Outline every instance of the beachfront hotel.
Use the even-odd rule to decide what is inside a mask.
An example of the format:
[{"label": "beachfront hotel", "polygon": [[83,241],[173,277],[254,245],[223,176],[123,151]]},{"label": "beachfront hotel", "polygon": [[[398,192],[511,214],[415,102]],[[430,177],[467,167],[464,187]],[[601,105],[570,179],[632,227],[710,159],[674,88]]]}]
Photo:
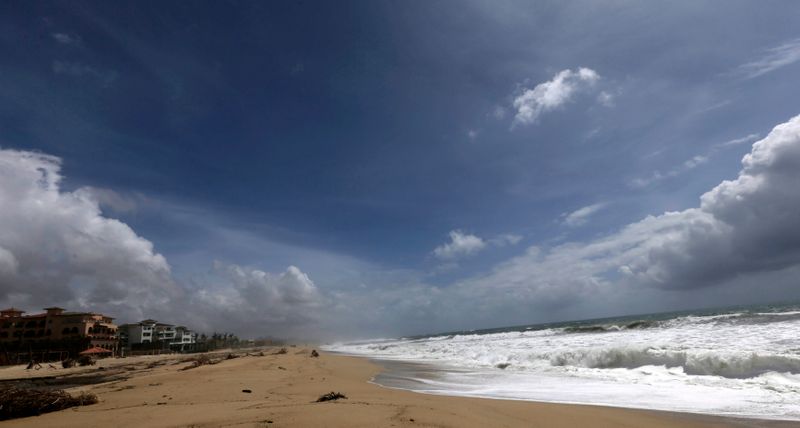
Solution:
[{"label": "beachfront hotel", "polygon": [[151,349],[158,344],[165,349],[180,351],[186,351],[194,349],[197,339],[198,334],[183,326],[176,326],[171,324],[163,323],[148,318],[137,323],[124,324],[119,327],[121,347],[127,350],[139,348],[146,348]]},{"label": "beachfront hotel", "polygon": [[10,308],[0,311],[0,348],[6,352],[21,352],[30,353],[34,351],[44,360],[54,356],[49,354],[70,354],[91,348],[101,348],[116,354],[118,347],[118,328],[113,322],[113,318],[102,314],[90,312],[65,312],[64,308],[50,307],[44,309],[44,313],[28,315],[23,311],[15,308]]}]

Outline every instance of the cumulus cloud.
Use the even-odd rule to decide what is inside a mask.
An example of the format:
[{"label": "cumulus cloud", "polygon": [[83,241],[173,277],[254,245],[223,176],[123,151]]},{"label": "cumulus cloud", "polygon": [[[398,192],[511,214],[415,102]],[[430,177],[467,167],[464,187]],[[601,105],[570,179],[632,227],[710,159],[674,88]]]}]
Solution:
[{"label": "cumulus cloud", "polygon": [[151,242],[139,236],[127,224],[102,216],[98,203],[84,191],[65,192],[60,189],[60,159],[45,154],[0,149],[0,231],[0,302],[12,299],[19,304],[36,306],[60,304],[75,308],[90,308],[113,311],[118,314],[134,317],[142,314],[142,308],[150,308],[155,311],[165,308],[170,299],[180,293],[172,280],[170,267],[165,258],[156,252]]},{"label": "cumulus cloud", "polygon": [[495,247],[503,247],[511,245],[515,245],[522,240],[522,236],[514,234],[502,234],[488,239],[484,239],[472,234],[465,233],[459,230],[454,230],[449,233],[450,241],[443,244],[437,247],[433,250],[433,255],[443,261],[452,262],[445,267],[451,268],[458,265],[453,262],[459,259],[474,255],[490,246]]},{"label": "cumulus cloud", "polygon": [[564,215],[563,224],[572,227],[578,227],[586,224],[591,216],[602,209],[608,204],[605,203],[598,203],[586,206]]},{"label": "cumulus cloud", "polygon": [[758,77],[778,69],[792,64],[800,60],[800,39],[795,39],[787,42],[776,47],[768,49],[762,57],[750,62],[740,65],[737,70],[737,74],[741,75],[748,79]]},{"label": "cumulus cloud", "polygon": [[0,289],[0,304],[34,309],[57,304],[73,310],[91,310],[110,314],[125,322],[149,318],[182,323],[208,331],[225,329],[241,334],[256,336],[271,333],[278,336],[312,331],[325,298],[308,276],[295,266],[289,266],[284,273],[276,274],[232,264],[216,263],[210,274],[197,281],[184,284],[175,281],[166,258],[155,251],[153,243],[136,234],[126,223],[102,215],[101,204],[111,205],[114,211],[136,210],[135,202],[108,189],[85,187],[72,192],[62,191],[61,159],[46,154],[0,149]]},{"label": "cumulus cloud", "polygon": [[320,311],[327,300],[308,275],[295,266],[289,266],[286,271],[277,275],[257,269],[216,262],[213,270],[214,280],[204,285],[192,295],[189,305],[194,311],[194,324],[210,330],[224,326],[240,333],[255,336],[275,335],[284,337],[301,334],[308,338],[320,318]]},{"label": "cumulus cloud", "polygon": [[534,123],[541,114],[557,109],[570,101],[576,93],[591,87],[600,79],[599,74],[590,68],[580,68],[575,71],[568,69],[558,72],[551,80],[539,84],[531,89],[526,88],[513,99],[513,106],[516,112],[513,122],[514,125],[525,125]]},{"label": "cumulus cloud", "polygon": [[433,250],[433,255],[442,260],[452,260],[476,254],[482,250],[487,246],[486,242],[480,237],[470,234],[464,233],[458,230],[454,230],[449,233],[450,241],[439,246]]},{"label": "cumulus cloud", "polygon": [[[754,144],[751,152],[743,158],[741,171],[736,179],[723,182],[702,196],[698,207],[649,217],[626,226],[617,232],[588,242],[570,242],[550,248],[530,247],[525,254],[497,266],[489,275],[463,282],[459,289],[474,296],[515,296],[526,301],[549,302],[553,305],[566,304],[593,296],[613,294],[627,287],[638,289],[689,290],[721,285],[767,273],[800,266],[800,192],[796,191],[800,184],[800,115],[777,126],[763,139]],[[758,280],[751,280],[752,287],[760,286]]]}]

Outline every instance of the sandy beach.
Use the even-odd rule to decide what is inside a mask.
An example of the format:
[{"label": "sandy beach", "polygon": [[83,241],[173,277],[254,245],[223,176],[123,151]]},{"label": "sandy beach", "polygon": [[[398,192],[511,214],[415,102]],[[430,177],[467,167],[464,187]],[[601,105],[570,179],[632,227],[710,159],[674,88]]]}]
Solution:
[{"label": "sandy beach", "polygon": [[[709,427],[742,426],[780,427],[797,426],[794,422],[752,420],[593,406],[569,405],[428,395],[382,387],[369,382],[382,368],[366,359],[325,353],[316,358],[310,356],[311,348],[290,347],[286,354],[276,354],[277,348],[246,352],[239,351],[237,358],[225,359],[226,352],[211,356],[220,362],[186,370],[190,356],[151,356],[101,360],[96,366],[70,369],[52,368],[45,364],[41,370],[25,370],[23,366],[0,368],[0,381],[24,378],[43,378],[52,382],[63,377],[65,386],[99,377],[101,383],[70,387],[69,392],[87,391],[94,393],[101,399],[98,404],[32,417],[0,422],[0,426],[29,427],[55,426],[62,427],[279,427],[594,427]],[[348,399],[317,403],[317,397],[332,391],[344,393]]]}]

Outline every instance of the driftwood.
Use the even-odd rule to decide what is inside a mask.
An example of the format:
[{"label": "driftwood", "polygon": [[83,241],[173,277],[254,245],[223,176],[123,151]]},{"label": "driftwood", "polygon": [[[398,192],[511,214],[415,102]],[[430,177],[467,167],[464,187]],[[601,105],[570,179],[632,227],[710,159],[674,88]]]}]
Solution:
[{"label": "driftwood", "polygon": [[339,392],[330,392],[319,397],[316,401],[317,402],[321,402],[332,401],[340,399],[347,399],[347,397],[343,394]]},{"label": "driftwood", "polygon": [[50,390],[20,389],[13,387],[0,390],[0,420],[4,420],[30,416],[34,416],[49,412],[57,411],[72,407],[93,404],[97,403],[98,399],[94,394],[83,392],[75,396],[69,394],[62,390]]}]

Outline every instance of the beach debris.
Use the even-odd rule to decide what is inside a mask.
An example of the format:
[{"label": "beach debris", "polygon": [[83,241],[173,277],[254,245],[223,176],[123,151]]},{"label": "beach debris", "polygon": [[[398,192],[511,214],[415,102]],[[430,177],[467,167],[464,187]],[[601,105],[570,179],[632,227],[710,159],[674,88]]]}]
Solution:
[{"label": "beach debris", "polygon": [[511,365],[510,363],[500,363],[495,366],[495,367],[501,369],[505,369]]},{"label": "beach debris", "polygon": [[75,366],[76,365],[76,361],[73,359],[68,358],[66,359],[61,361],[62,367],[66,369],[67,368],[71,368]]},{"label": "beach debris", "polygon": [[61,410],[72,407],[98,403],[98,399],[94,394],[83,392],[77,395],[73,396],[62,390],[19,389],[14,387],[0,389],[0,420],[5,420],[36,415]]},{"label": "beach debris", "polygon": [[278,366],[278,369],[282,370],[286,370],[286,368],[281,366]]},{"label": "beach debris", "polygon": [[235,355],[231,353],[229,353],[226,357],[225,359],[228,360],[238,358],[238,355]]},{"label": "beach debris", "polygon": [[252,393],[252,390],[248,389],[243,389],[242,392],[245,393]]},{"label": "beach debris", "polygon": [[311,353],[311,357],[319,357],[319,353],[315,350],[312,350]]},{"label": "beach debris", "polygon": [[202,354],[197,357],[187,361],[191,361],[191,365],[185,367],[179,370],[183,371],[199,367],[205,365],[210,365],[217,364],[219,361],[210,360],[212,359],[206,354]]},{"label": "beach debris", "polygon": [[91,356],[85,355],[81,356],[77,359],[78,366],[86,366],[95,365],[96,363],[94,359]]},{"label": "beach debris", "polygon": [[321,402],[332,401],[340,399],[347,399],[347,397],[343,394],[339,392],[335,392],[331,392],[323,395],[319,397],[316,401],[317,402]]},{"label": "beach debris", "polygon": [[34,369],[37,370],[41,369],[42,367],[40,363],[34,361],[30,361],[26,368],[26,370]]},{"label": "beach debris", "polygon": [[283,347],[281,348],[272,355],[278,355],[287,354],[288,351],[287,348]]}]

